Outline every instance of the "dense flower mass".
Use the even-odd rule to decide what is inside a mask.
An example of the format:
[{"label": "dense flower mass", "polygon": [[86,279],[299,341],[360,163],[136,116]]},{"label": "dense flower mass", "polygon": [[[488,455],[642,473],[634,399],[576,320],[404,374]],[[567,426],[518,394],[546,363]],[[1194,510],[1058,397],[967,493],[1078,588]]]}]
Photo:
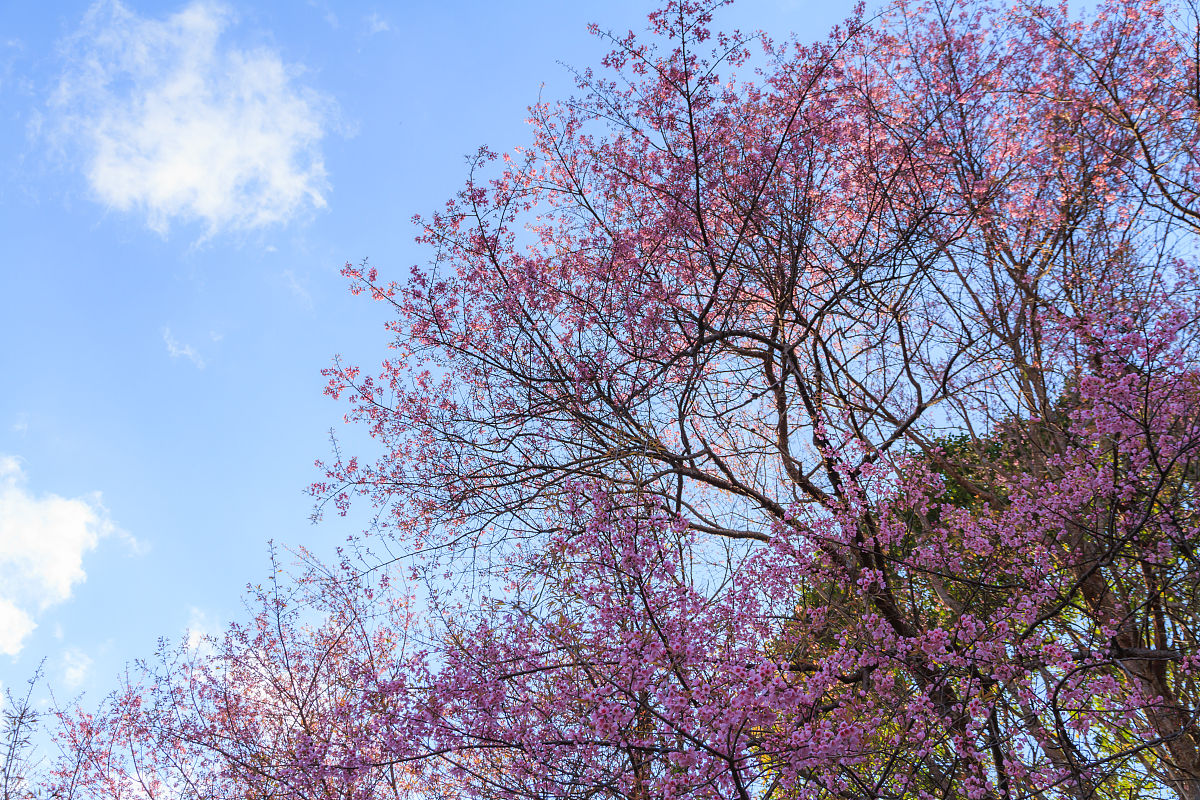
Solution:
[{"label": "dense flower mass", "polygon": [[303,572],[296,604],[264,591],[259,616],[202,651],[182,651],[114,697],[105,715],[67,717],[59,790],[74,796],[584,798],[1200,798],[1200,339],[1200,171],[1200,32],[1194,7],[1166,1],[1107,0],[1081,18],[1066,3],[896,0],[871,17],[862,9],[813,45],[715,32],[711,4],[679,0],[652,14],[646,35],[615,36],[601,70],[581,72],[579,98],[532,108],[532,145],[502,158],[480,149],[465,189],[420,225],[432,262],[393,282],[366,266],[345,268],[353,289],[391,307],[395,353],[374,376],[340,360],[327,371],[328,389],[379,444],[374,458],[333,457],[313,491],[320,509],[372,504],[378,527],[335,570]]}]

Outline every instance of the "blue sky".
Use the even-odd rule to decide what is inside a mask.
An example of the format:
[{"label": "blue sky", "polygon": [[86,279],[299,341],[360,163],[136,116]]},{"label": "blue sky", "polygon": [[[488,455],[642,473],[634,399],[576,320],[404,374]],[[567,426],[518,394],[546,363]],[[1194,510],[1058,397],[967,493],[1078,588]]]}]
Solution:
[{"label": "blue sky", "polygon": [[[0,0],[0,342],[0,684],[14,688],[45,658],[48,678],[60,696],[108,690],[125,662],[151,654],[158,636],[180,637],[186,628],[214,631],[239,612],[243,589],[267,571],[267,540],[329,554],[359,524],[333,517],[313,527],[304,487],[319,476],[312,462],[328,453],[328,429],[341,426],[341,406],[322,396],[321,370],[336,353],[367,366],[383,358],[387,341],[380,309],[347,293],[339,268],[367,257],[388,276],[425,261],[410,219],[439,207],[465,179],[464,156],[483,144],[503,152],[527,141],[526,105],[571,94],[571,76],[559,62],[582,68],[595,64],[605,48],[585,28],[640,29],[651,4],[640,2],[324,2],[34,2]],[[744,0],[718,18],[718,25],[815,38],[849,10],[841,0]]]}]

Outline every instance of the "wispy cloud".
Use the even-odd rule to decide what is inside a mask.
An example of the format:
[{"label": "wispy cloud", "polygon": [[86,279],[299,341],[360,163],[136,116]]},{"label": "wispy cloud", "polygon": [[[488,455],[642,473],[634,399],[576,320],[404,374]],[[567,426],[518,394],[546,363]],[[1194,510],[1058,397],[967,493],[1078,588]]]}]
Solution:
[{"label": "wispy cloud", "polygon": [[8,37],[0,41],[0,93],[12,89],[11,84],[22,82],[12,80],[15,73],[15,63],[25,54],[25,46],[20,40],[13,37]]},{"label": "wispy cloud", "polygon": [[317,2],[317,0],[308,0],[307,5],[323,15],[324,20],[329,27],[335,30],[339,29],[340,25],[338,17],[325,1]]},{"label": "wispy cloud", "polygon": [[199,369],[204,369],[205,362],[201,355],[189,344],[182,343],[174,337],[168,327],[162,328],[162,336],[168,352],[172,358],[178,358],[183,357],[188,359]]},{"label": "wispy cloud", "polygon": [[371,34],[375,34],[387,32],[391,30],[390,23],[377,12],[374,12],[365,18],[368,29]]},{"label": "wispy cloud", "polygon": [[20,462],[15,457],[0,455],[0,567],[0,654],[15,656],[20,652],[26,638],[36,627],[35,618],[41,611],[69,600],[74,587],[85,580],[83,556],[95,548],[101,539],[117,531],[100,501],[100,493],[69,499],[53,494],[35,494],[28,489]]},{"label": "wispy cloud", "polygon": [[80,30],[63,44],[66,65],[50,107],[68,147],[82,149],[88,183],[98,199],[111,208],[144,214],[148,226],[165,235],[173,221],[205,223],[206,235],[284,223],[306,212],[326,206],[327,181],[320,144],[332,121],[332,100],[298,83],[299,70],[284,63],[278,52],[262,47],[244,50],[224,40],[233,15],[225,6],[199,0],[164,20],[142,18],[115,0],[100,0],[86,13]]},{"label": "wispy cloud", "polygon": [[310,311],[313,307],[313,299],[309,291],[291,269],[287,269],[282,272],[280,276],[284,284],[302,306]]}]

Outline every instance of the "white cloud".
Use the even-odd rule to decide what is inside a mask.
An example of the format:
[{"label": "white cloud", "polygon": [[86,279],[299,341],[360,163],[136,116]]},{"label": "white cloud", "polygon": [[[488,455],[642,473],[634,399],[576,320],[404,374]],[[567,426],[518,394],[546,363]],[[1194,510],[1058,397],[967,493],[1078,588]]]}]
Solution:
[{"label": "white cloud", "polygon": [[219,637],[222,631],[217,622],[208,614],[200,608],[193,606],[189,612],[189,618],[185,631],[185,636],[187,647],[195,652],[203,654],[213,654],[213,644]]},{"label": "white cloud", "polygon": [[332,101],[296,82],[298,69],[284,64],[278,52],[265,48],[241,49],[222,40],[233,16],[226,7],[198,0],[164,20],[144,19],[114,0],[99,0],[86,14],[80,31],[63,45],[67,64],[50,106],[69,145],[82,148],[88,182],[98,199],[111,208],[142,213],[151,228],[165,235],[172,222],[200,221],[207,226],[206,235],[284,223],[309,210],[325,207],[326,174],[319,145],[331,122]]},{"label": "white cloud", "polygon": [[0,595],[0,654],[16,656],[22,648],[24,639],[37,627],[29,613],[20,608],[12,601]]},{"label": "white cloud", "polygon": [[70,690],[78,689],[85,681],[93,663],[92,659],[82,651],[77,648],[71,648],[64,652],[62,658],[63,685]]},{"label": "white cloud", "polygon": [[36,628],[35,615],[71,598],[73,588],[87,578],[82,565],[84,555],[96,547],[100,539],[116,531],[97,493],[69,500],[53,494],[35,495],[26,488],[24,475],[19,460],[10,456],[0,456],[0,654],[15,656],[21,651],[25,638]]},{"label": "white cloud", "polygon": [[162,330],[163,339],[169,354],[173,358],[184,357],[188,359],[199,369],[204,369],[205,362],[200,354],[191,345],[182,343],[173,336],[169,328],[165,327]]}]

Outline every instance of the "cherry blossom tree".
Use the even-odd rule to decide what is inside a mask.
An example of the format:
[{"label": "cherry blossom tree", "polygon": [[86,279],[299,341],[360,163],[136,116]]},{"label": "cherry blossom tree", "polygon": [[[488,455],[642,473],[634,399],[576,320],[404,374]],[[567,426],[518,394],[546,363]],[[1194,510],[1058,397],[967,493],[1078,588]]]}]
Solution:
[{"label": "cherry blossom tree", "polygon": [[392,702],[380,687],[395,691],[409,663],[407,632],[409,613],[397,597],[382,598],[366,583],[348,575],[333,576],[306,558],[308,566],[297,576],[286,576],[273,555],[271,581],[252,589],[248,606],[254,613],[247,624],[232,623],[221,635],[196,635],[174,646],[164,641],[155,657],[131,668],[122,687],[110,695],[99,710],[61,709],[58,736],[64,753],[48,786],[54,797],[156,800],[163,798],[326,798],[330,800],[374,800],[409,797],[412,774],[388,761],[378,732]]},{"label": "cherry blossom tree", "polygon": [[[424,221],[422,239],[436,254],[405,282],[383,282],[372,268],[347,267],[354,288],[394,307],[395,355],[375,378],[341,362],[329,371],[329,392],[350,401],[349,419],[369,426],[383,454],[374,463],[338,458],[315,490],[340,507],[363,495],[383,511],[378,527],[475,575],[512,558],[531,566],[535,598],[560,579],[546,552],[573,551],[605,587],[628,573],[617,553],[578,533],[577,488],[598,486],[625,526],[667,515],[649,537],[651,551],[674,555],[651,574],[691,599],[623,589],[639,597],[620,623],[599,613],[590,590],[546,610],[481,623],[466,662],[437,685],[485,693],[455,708],[489,708],[504,662],[520,674],[578,634],[568,685],[594,683],[622,695],[621,713],[555,687],[611,759],[558,754],[550,738],[578,755],[576,738],[447,722],[464,748],[475,732],[538,760],[525,774],[573,765],[563,787],[605,786],[630,797],[666,794],[673,775],[711,776],[679,793],[760,796],[787,786],[789,792],[897,796],[1089,796],[1158,787],[1187,798],[1200,792],[1200,729],[1196,728],[1194,504],[1197,74],[1195,13],[1164,2],[1106,2],[1086,21],[1048,3],[894,3],[879,18],[852,17],[823,43],[768,45],[756,61],[745,36],[712,34],[705,4],[676,3],[651,17],[651,39],[616,35],[603,74],[581,74],[582,98],[533,108],[534,145],[493,167],[494,155],[481,150],[468,185],[451,204]],[[677,648],[725,632],[729,655],[713,642],[696,650],[694,666],[740,692],[711,700],[733,716],[707,729],[683,721],[703,707]],[[658,640],[656,655],[621,648],[619,632]],[[483,643],[502,638],[496,662],[480,666]],[[574,561],[562,581],[587,583],[589,571]],[[566,630],[530,653],[560,615]],[[684,627],[673,638],[659,614]]]},{"label": "cherry blossom tree", "polygon": [[[319,509],[371,505],[378,522],[333,576],[305,578],[320,624],[301,627],[271,593],[251,628],[234,627],[208,660],[182,654],[160,682],[134,684],[102,718],[72,717],[66,735],[98,753],[80,784],[102,796],[177,793],[240,796],[559,798],[1200,798],[1200,576],[1197,484],[1200,449],[1200,284],[1196,279],[1200,34],[1194,7],[1166,2],[1107,0],[1081,18],[1066,3],[898,0],[870,18],[862,8],[816,44],[713,32],[715,7],[680,0],[651,15],[645,36],[605,34],[614,48],[597,72],[581,71],[579,98],[532,108],[532,145],[504,157],[480,149],[463,192],[419,225],[432,262],[393,282],[366,265],[345,268],[353,289],[391,307],[394,354],[375,375],[340,360],[327,371],[328,389],[379,445],[374,459],[335,452],[315,490]],[[414,623],[394,580],[401,567],[426,580],[423,621]]]}]

